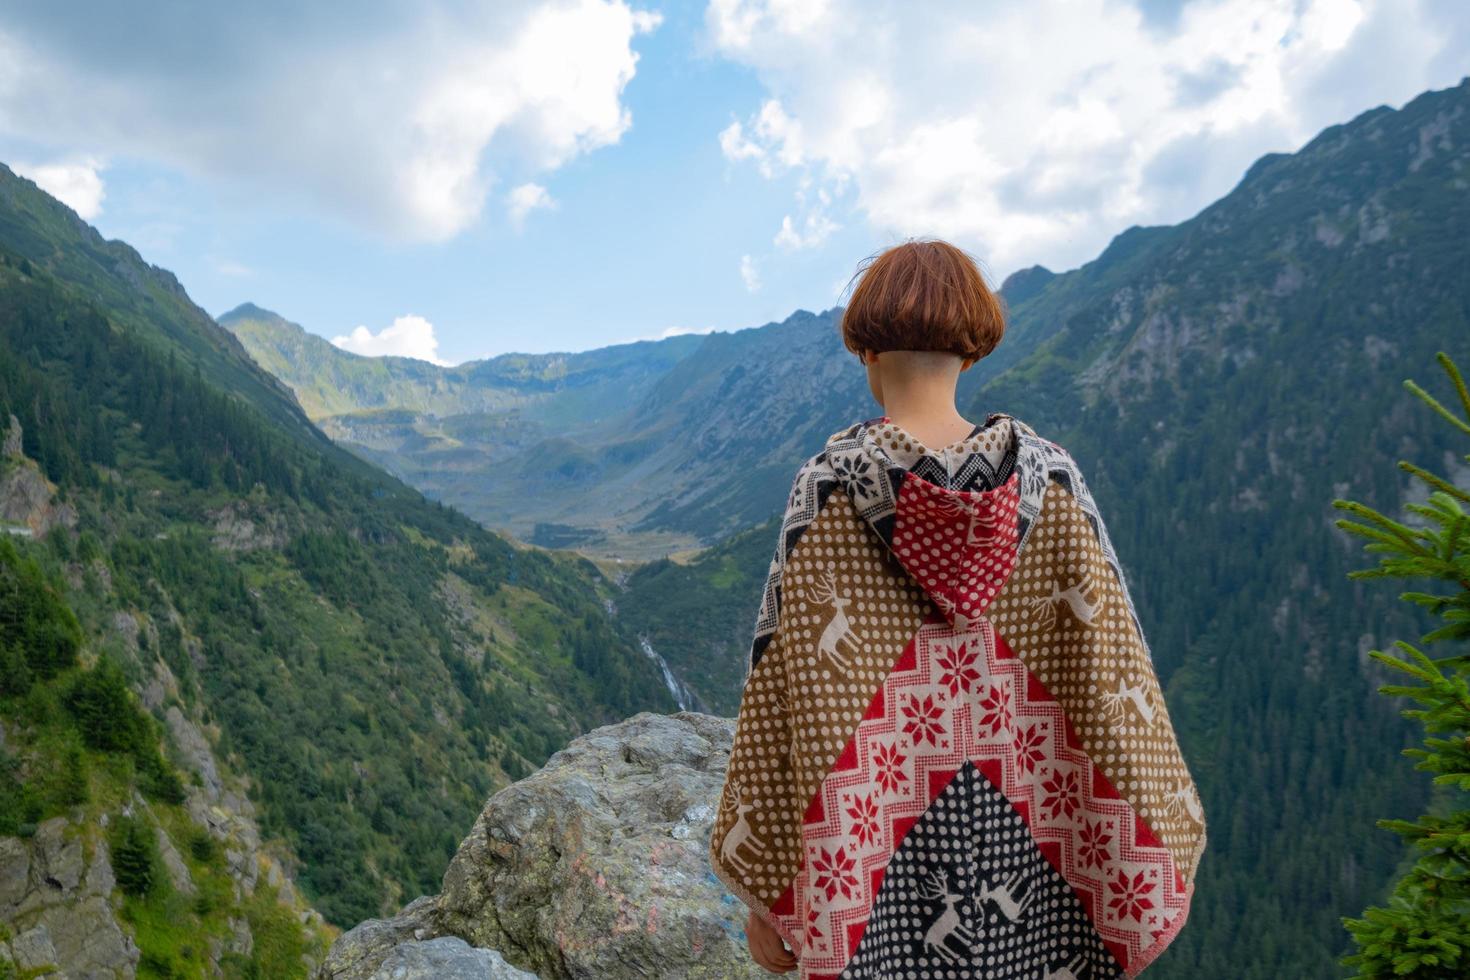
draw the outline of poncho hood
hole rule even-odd
[[[961,442],[935,450],[921,445],[884,415],[832,434],[795,476],[755,625],[727,776],[710,839],[710,865],[728,889],[781,934],[799,957],[801,980],[852,980],[901,976],[1098,978],[1134,976],[1157,957],[1184,925],[1205,840],[1204,810],[1178,745],[1122,570],[1087,484],[1071,455],[1014,416],[994,412]]]
[[[1085,493],[1089,517],[1109,565],[1122,577],[1122,570],[1076,464],[1062,447],[1039,436],[1028,424],[1008,414],[995,411],[959,442],[935,450],[921,445],[886,415],[871,418],[829,436],[821,457],[852,502],[857,515],[868,524],[948,622],[961,630],[982,613],[1010,574],[1041,509],[1048,483],[1054,478],[1075,494]],[[1127,597],[1129,614],[1137,621],[1131,598]]]

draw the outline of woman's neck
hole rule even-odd
[[[946,447],[967,437],[974,428],[974,424],[965,418],[958,412],[953,403],[896,400],[891,398],[884,401],[884,414],[896,425],[911,435],[926,447],[935,448]]]

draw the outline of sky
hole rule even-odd
[[[0,9],[0,159],[175,275],[212,315],[251,300],[358,354],[401,354],[447,364],[509,352],[575,351],[683,332],[739,329],[837,305],[863,257],[910,237],[944,237],[973,254],[992,283],[1038,262],[1059,272],[1089,261],[1126,227],[1180,222],[1230,190],[1260,154],[1295,151],[1321,129],[1470,75],[1470,5],[1460,0],[1043,0],[900,3],[871,0],[482,0],[213,3],[9,0]]]

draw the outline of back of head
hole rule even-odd
[[[1005,328],[1004,302],[987,285],[975,260],[962,250],[941,240],[915,240],[894,246],[870,258],[858,269],[858,279],[840,323],[846,348],[859,354],[895,350],[942,351],[977,360],[989,354],[1002,339]]]

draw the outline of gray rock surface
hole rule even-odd
[[[18,418],[13,413],[8,416],[8,422],[3,441],[3,448],[0,448],[0,456],[7,458],[19,458],[23,456],[23,430]]]
[[[45,926],[39,925],[22,932],[16,936],[11,944],[11,953],[17,966],[22,970],[32,970],[57,963],[57,953]]]
[[[371,976],[370,980],[538,980],[535,975],[508,965],[499,952],[473,947],[457,937],[448,936],[425,941],[411,941],[394,947],[380,967]]]
[[[64,970],[44,975],[69,977],[73,980],[109,980],[134,976],[140,953],[132,938],[121,930],[109,898],[116,882],[105,840],[98,833],[90,839],[91,858],[83,841],[88,829],[74,825],[65,817],[55,817],[40,824],[31,838],[0,837],[0,922],[6,923],[14,935],[9,952],[18,968],[32,971],[49,965]]]
[[[198,892],[186,863],[168,835],[161,826],[157,826],[155,832],[160,857],[175,890],[191,898]]]
[[[624,721],[588,732],[551,757],[540,771],[492,795],[446,871],[440,896],[418,898],[392,919],[368,921],[338,938],[317,974],[318,980],[383,980],[379,970],[399,955],[418,956],[427,939],[454,935],[479,950],[499,950],[511,964],[547,980],[567,978],[733,978],[770,976],[750,960],[744,937],[745,908],[714,876],[707,857],[709,835],[733,737],[734,721],[691,711],[667,715],[643,712]]]
[[[43,474],[38,465],[23,454],[21,426],[17,418],[10,414],[0,453],[0,523],[21,527],[36,536],[44,535],[57,524],[73,527],[78,519],[73,504],[56,501],[56,488]]]
[[[394,949],[400,945],[438,937],[432,916],[438,898],[434,896],[421,896],[408,904],[391,919],[368,919],[341,935],[333,944],[326,958],[315,974],[317,980],[364,980],[371,977]]]

